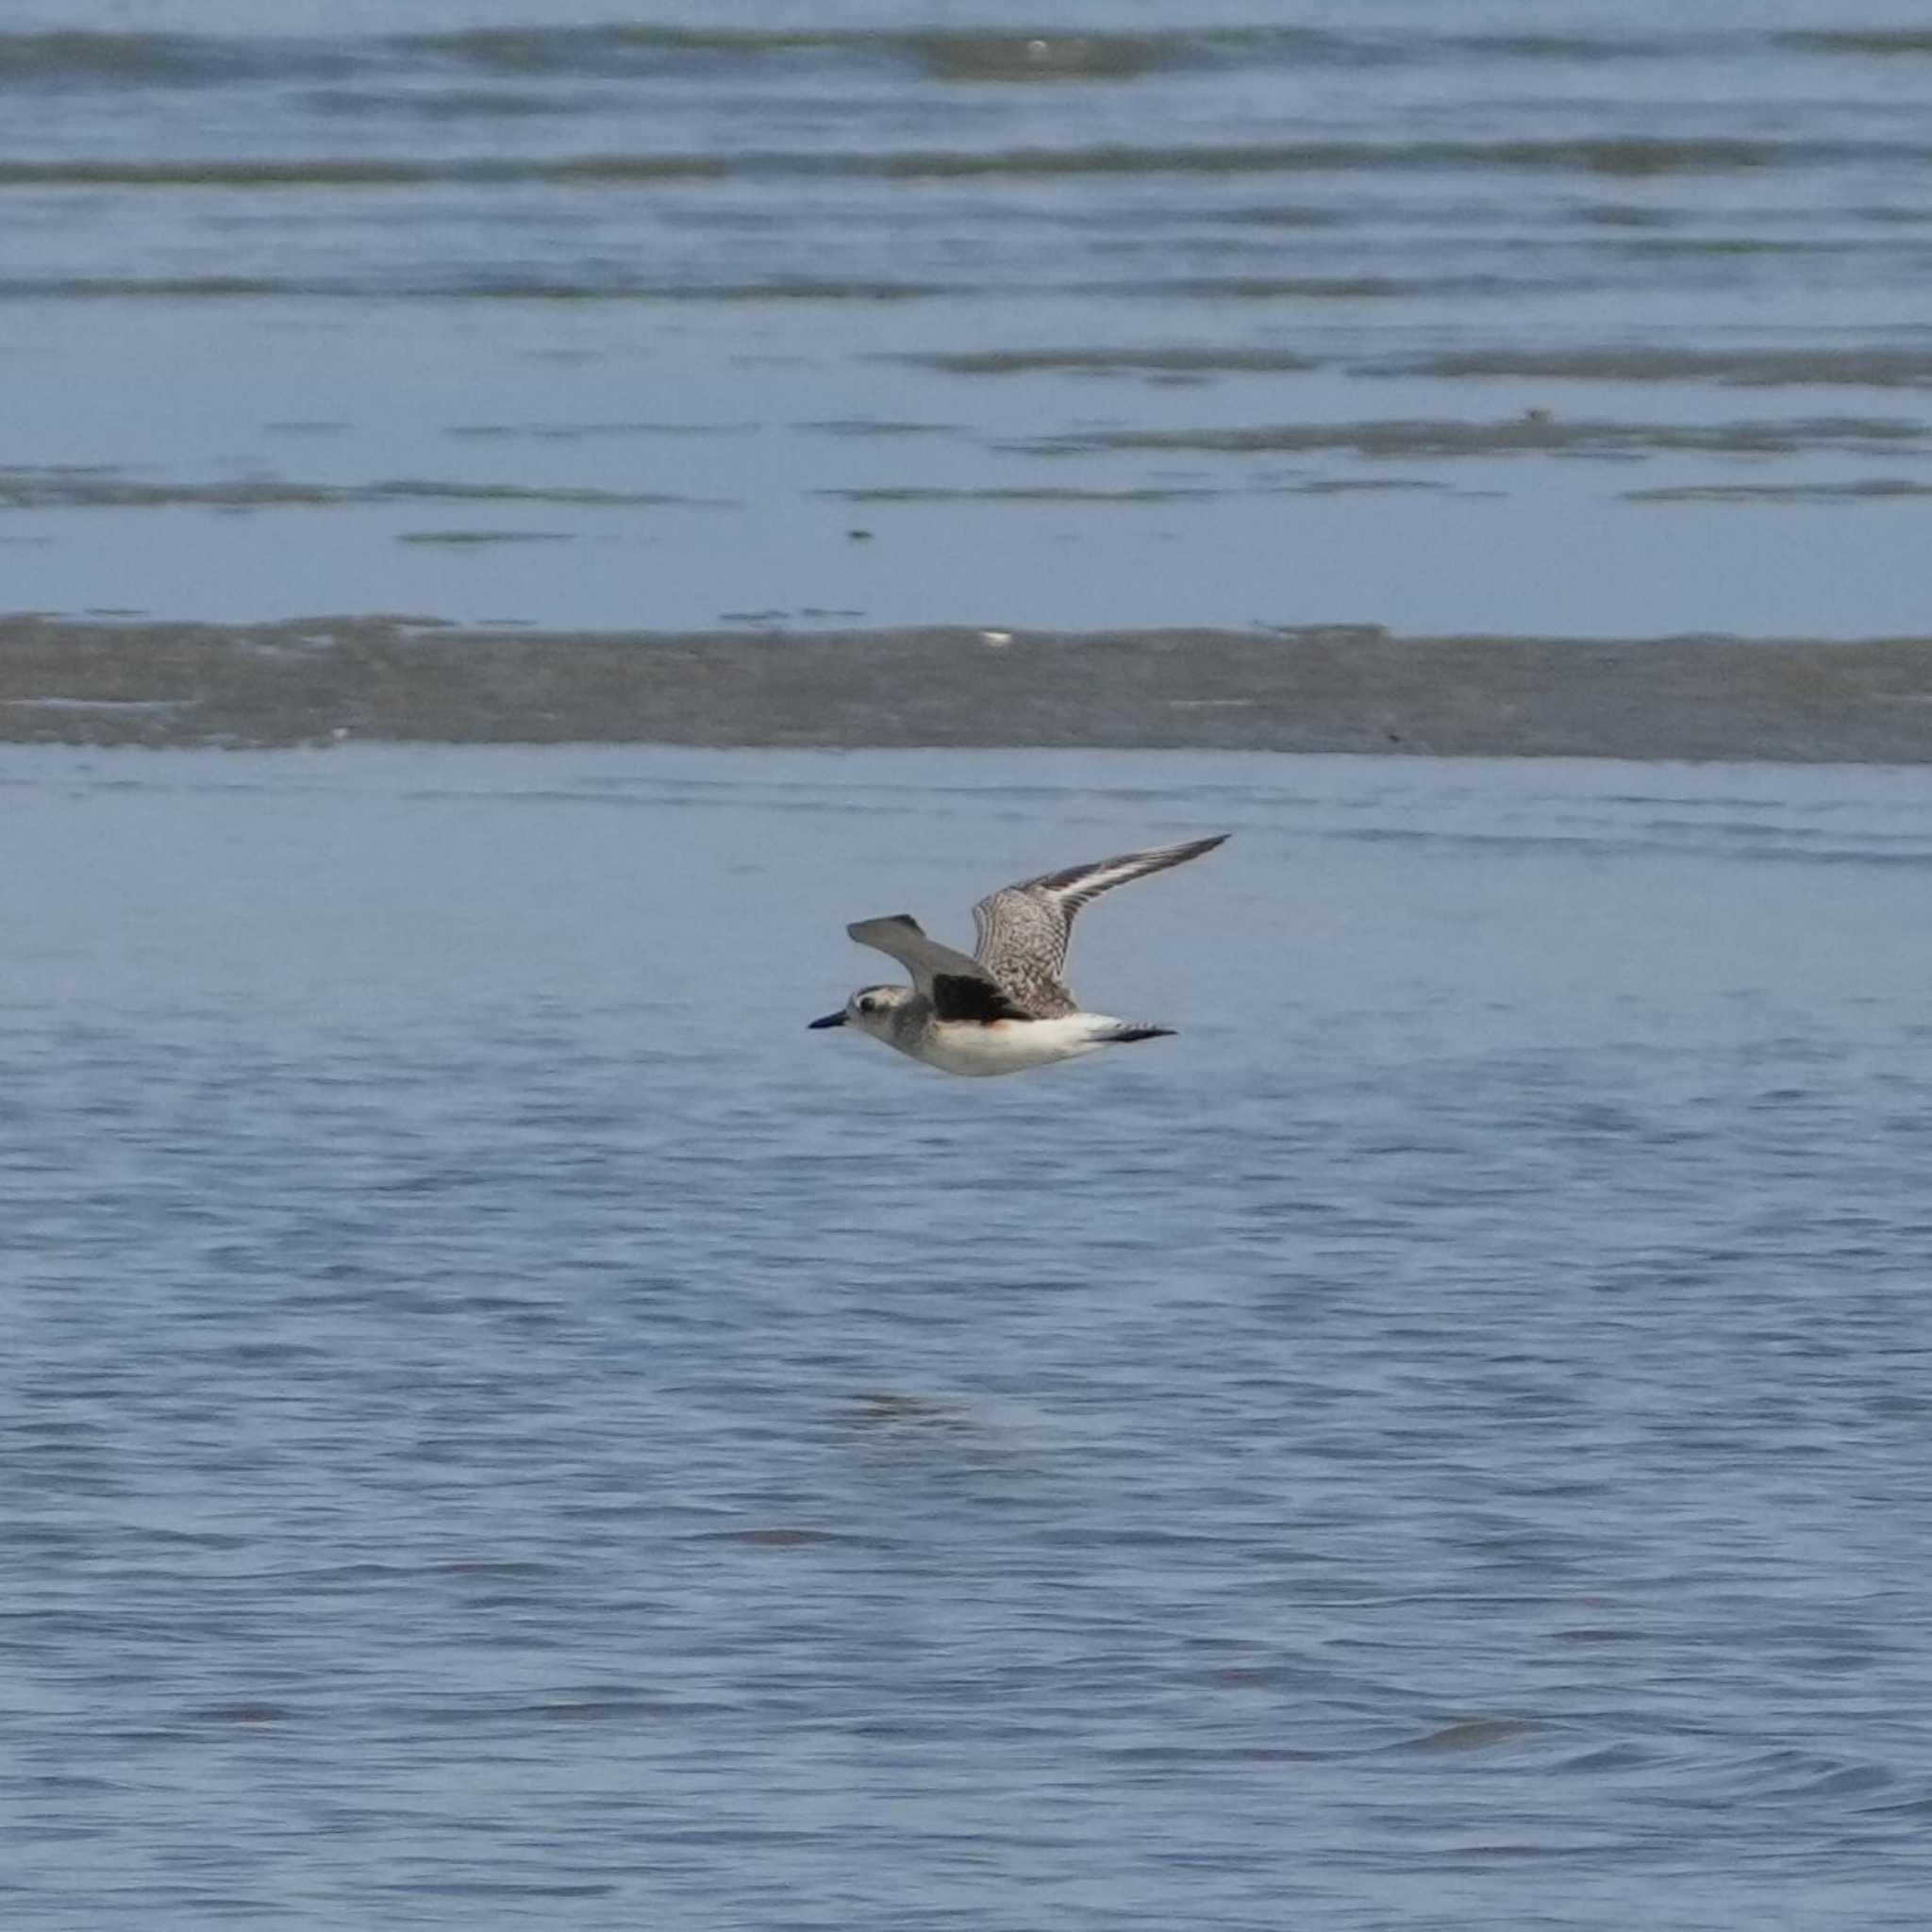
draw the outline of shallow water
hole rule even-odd
[[[1911,772],[1122,754],[838,754],[355,749],[278,755],[6,753],[10,918],[0,995],[0,1222],[8,1230],[1,1419],[8,1927],[440,1924],[1058,1927],[1919,1926],[1932,1873],[1927,1417],[1927,814]],[[1227,848],[1084,916],[1074,986],[1181,1037],[1021,1080],[958,1083],[804,1023],[874,971],[841,922],[903,907],[958,939],[977,891],[1044,864],[1224,828]]]
[[[10,607],[248,619],[382,608],[465,620],[680,629],[735,618],[1037,625],[1373,622],[1401,629],[1626,635],[1701,629],[1843,637],[1923,626],[1932,239],[1924,200],[1932,33],[1906,0],[1786,0],[1740,12],[1718,0],[1620,0],[1589,10],[1543,0],[1305,5],[1283,25],[1265,8],[1062,0],[1050,25],[1002,0],[668,3],[631,22],[532,0],[395,0],[319,9],[178,0],[129,11],[106,0],[21,0],[0,36],[0,223],[12,367],[0,513]]]

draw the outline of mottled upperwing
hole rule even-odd
[[[1223,843],[1226,834],[1070,867],[1002,889],[974,906],[978,962],[1034,1018],[1054,1018],[1078,1010],[1077,1002],[1061,979],[1074,919],[1083,906],[1108,890],[1200,856]]]

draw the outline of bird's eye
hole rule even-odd
[[[871,996],[861,997],[858,1003],[859,1011],[870,1014],[876,1009],[876,1001]]]

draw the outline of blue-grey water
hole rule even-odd
[[[7,752],[0,1024],[0,1917],[11,1932],[210,1927],[1158,1928],[1921,1928],[1932,1885],[1932,1356],[1930,817],[1911,772],[1142,754],[829,754],[353,748],[285,755]],[[1011,1081],[951,1081],[858,1039],[803,1028],[879,965],[843,939],[846,918],[906,908],[956,940],[979,891],[1041,866],[1215,829],[1229,845],[1084,914],[1073,983],[1097,1005],[1176,1025],[1179,1037]]]
[[[1921,0],[1306,0],[1292,8],[1249,0],[338,0],[327,8],[232,0],[12,0],[0,29],[0,314],[9,382],[0,457],[0,550],[7,607],[245,620],[380,609],[475,622],[683,629],[726,622],[1094,625],[1372,622],[1409,630],[1859,635],[1924,627],[1932,371],[1932,27]]]

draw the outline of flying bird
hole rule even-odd
[[[853,993],[843,1008],[808,1024],[812,1029],[850,1025],[944,1073],[975,1077],[1008,1074],[1088,1055],[1103,1047],[1171,1035],[1174,1030],[1082,1010],[1062,977],[1073,921],[1082,907],[1110,889],[1200,857],[1224,842],[1225,834],[1066,868],[996,891],[974,906],[977,944],[972,958],[928,937],[913,918],[900,913],[848,924],[850,938],[899,960],[911,974],[912,985],[869,985]]]

